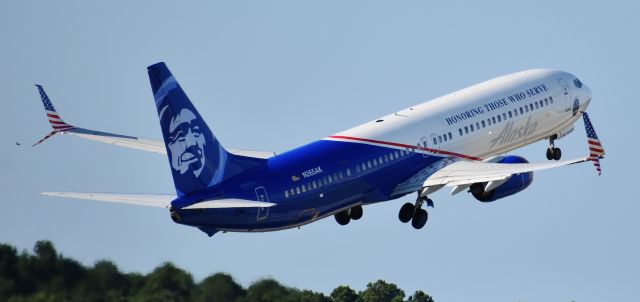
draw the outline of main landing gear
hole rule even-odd
[[[554,145],[555,140],[557,139],[557,135],[552,135],[554,136],[549,137],[549,146],[546,152],[546,156],[548,160],[556,160],[556,161],[561,159],[562,153],[560,148],[556,148]]]
[[[415,205],[410,203],[405,203],[401,208],[398,215],[401,222],[406,223],[412,220],[412,226],[416,229],[421,229],[426,223],[428,219],[428,212],[424,209],[421,208],[426,201],[427,207],[433,207],[433,201],[425,196],[421,198],[420,193],[416,200]]]
[[[354,220],[358,220],[362,217],[363,213],[362,205],[358,205],[349,209],[344,210],[335,214],[334,217],[337,222],[341,225],[345,225],[349,223],[352,219]]]

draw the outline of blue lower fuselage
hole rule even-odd
[[[206,190],[175,200],[172,205],[179,217],[176,222],[197,227],[210,234],[220,230],[229,231],[265,231],[289,228],[308,223],[360,204],[368,204],[397,198],[402,195],[392,195],[393,189],[428,165],[443,158],[436,156],[412,152],[396,147],[390,147],[361,143],[326,140],[320,140],[268,159],[264,164]],[[275,203],[275,206],[262,208],[203,209],[179,209],[185,206],[204,199],[234,198]]]

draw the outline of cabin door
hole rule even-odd
[[[567,83],[564,79],[559,79],[558,81],[561,87],[563,95],[562,96],[562,103],[564,104],[564,108],[568,110],[571,106],[571,96],[569,87]]]
[[[269,198],[266,190],[265,187],[261,186],[262,187],[257,187],[255,190],[257,198],[257,201],[264,202],[269,202]],[[257,220],[262,220],[267,218],[269,211],[269,207],[261,207],[259,208],[258,209]]]

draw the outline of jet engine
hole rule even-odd
[[[527,188],[533,182],[533,172],[528,172],[513,175],[503,183],[495,187],[493,187],[496,183],[491,184],[486,182],[476,183],[470,186],[470,191],[476,199],[482,202],[491,202],[517,193]],[[529,163],[526,159],[522,157],[513,155],[495,157],[491,162],[507,164],[522,163]],[[487,185],[489,185],[489,190],[487,190]]]

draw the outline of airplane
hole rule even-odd
[[[176,194],[132,194],[65,192],[42,192],[47,196],[93,200],[168,208],[172,220],[177,223],[198,228],[209,236],[222,232],[255,232],[274,231],[297,227],[331,216],[342,226],[363,216],[363,206],[393,200],[409,194],[416,194],[416,200],[402,205],[398,213],[399,220],[421,230],[429,219],[425,207],[433,207],[432,194],[445,187],[451,187],[451,195],[466,191],[481,202],[491,202],[517,193],[532,185],[533,172],[579,163],[592,162],[600,176],[600,160],[606,154],[585,110],[591,101],[591,90],[575,76],[567,72],[547,69],[531,69],[498,77],[387,115],[283,153],[224,148],[189,99],[165,63],[159,62],[147,68],[163,137],[161,141],[86,129],[67,124],[55,109],[42,86],[37,85],[52,131],[34,146],[57,134],[68,134],[113,145],[167,155],[175,186]],[[574,124],[581,116],[584,120],[589,150],[589,156],[560,161],[563,152],[554,143],[574,130]],[[505,153],[542,140],[548,140],[546,151],[547,162],[530,163],[523,157]]]

